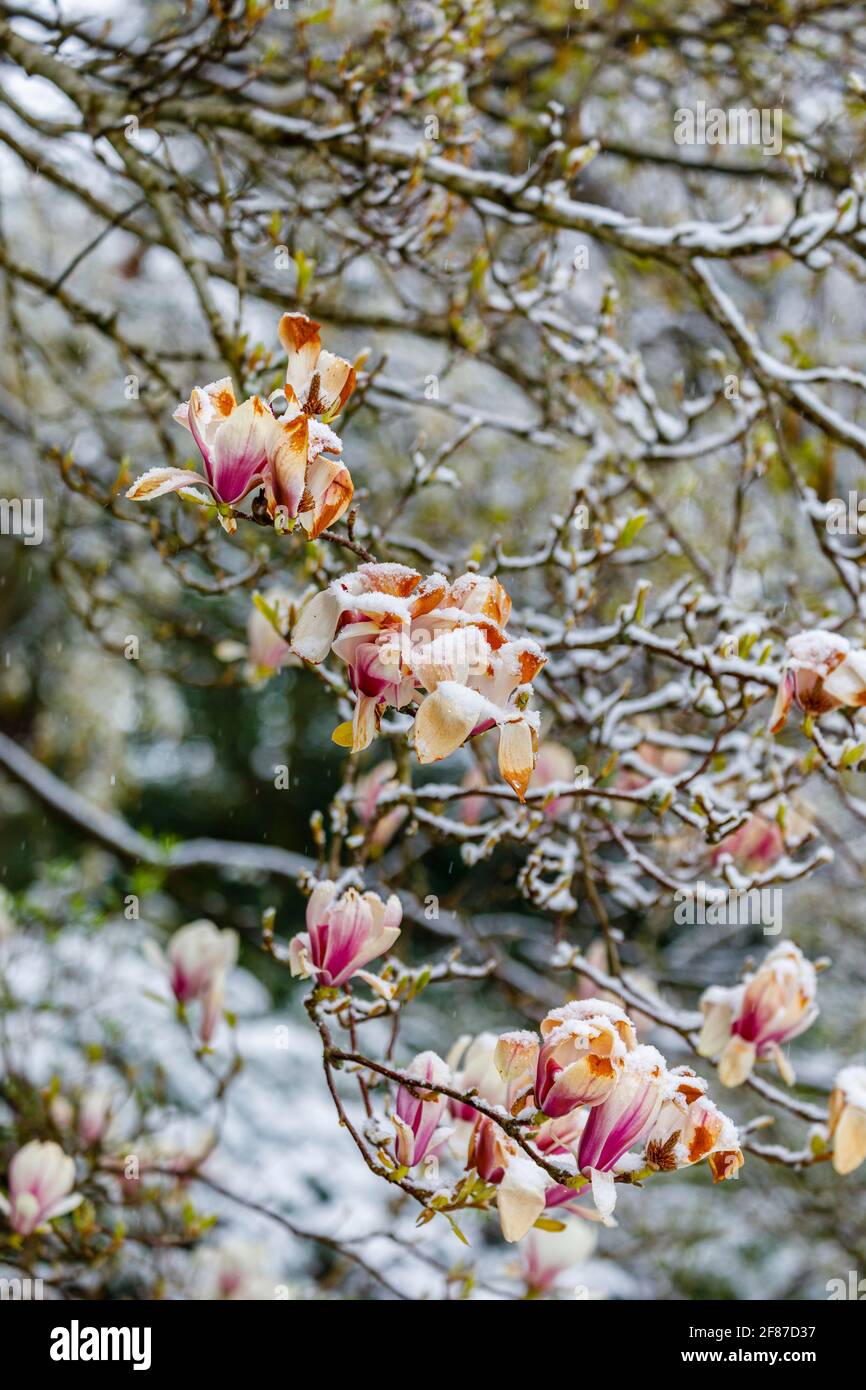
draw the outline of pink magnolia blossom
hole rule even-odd
[[[508,1086],[497,1065],[496,1054],[498,1043],[497,1035],[489,1032],[484,1032],[473,1038],[467,1035],[460,1037],[449,1052],[447,1060],[452,1070],[454,1088],[464,1092],[475,1091],[481,1099],[492,1105],[506,1105]],[[455,1119],[475,1123],[477,1112],[471,1105],[451,1099],[449,1103],[450,1112]]]
[[[452,1085],[451,1069],[435,1052],[427,1051],[416,1056],[405,1072],[420,1082],[415,1094],[406,1086],[400,1086],[397,1093],[396,1113],[392,1118],[396,1133],[395,1142],[395,1155],[400,1164],[410,1168],[423,1161],[427,1154],[446,1138],[440,1129],[440,1122],[447,1109],[448,1100],[436,1092],[436,1085]]]
[[[112,1117],[113,1099],[111,1092],[98,1088],[87,1088],[80,1097],[78,1111],[78,1132],[83,1144],[87,1146],[95,1145],[105,1137]]]
[[[387,759],[356,780],[353,800],[354,808],[360,822],[365,828],[367,842],[374,854],[379,853],[386,848],[408,815],[407,807],[399,804],[380,812],[379,803],[388,793],[399,790],[401,784],[396,777],[397,765],[393,760]]]
[[[247,623],[247,656],[253,679],[262,680],[289,664],[299,664],[292,652],[288,635],[298,612],[298,602],[286,589],[273,588],[258,596],[251,606]]]
[[[290,945],[291,973],[296,976],[315,977],[323,986],[340,987],[359,974],[369,983],[381,984],[376,978],[361,972],[364,966],[389,950],[400,934],[402,908],[399,900],[394,894],[385,902],[374,892],[359,893],[352,887],[339,896],[334,882],[327,880],[318,883],[308,902],[306,913],[307,931],[295,936]]]
[[[832,1163],[836,1173],[846,1175],[860,1166],[866,1158],[866,1067],[855,1065],[844,1068],[839,1072],[830,1098],[829,1113],[829,1133],[834,1142]]]
[[[195,484],[203,485],[216,501],[228,507],[238,504],[264,479],[275,420],[268,406],[257,395],[238,405],[230,378],[223,378],[203,388],[194,388],[188,401],[178,406],[174,413],[175,420],[192,434],[202,457],[204,474],[176,467],[154,468],[142,475],[125,494],[132,500],[151,500],[171,492],[185,492],[204,501]],[[229,533],[236,531],[236,520],[221,513],[221,522]]]
[[[596,1247],[597,1234],[588,1223],[576,1220],[568,1220],[563,1231],[554,1231],[532,1228],[520,1246],[521,1266],[528,1288],[534,1293],[546,1293],[555,1288],[564,1274],[591,1257]]]
[[[549,1013],[541,1024],[542,1042],[536,1069],[535,1094],[538,1105],[547,1116],[562,1116],[584,1103],[594,1106],[601,1104],[616,1086],[627,1055],[636,1045],[634,1026],[619,1005],[606,1001],[592,998],[570,1002]]]
[[[712,861],[715,866],[723,855],[730,856],[738,868],[745,872],[762,872],[770,868],[785,853],[785,839],[777,821],[767,819],[759,814],[753,814],[738,829],[720,841],[713,851]]]
[[[234,931],[218,929],[212,921],[198,920],[181,928],[172,937],[166,957],[150,942],[147,954],[168,973],[173,992],[179,1004],[184,1005],[197,1001],[203,1005],[200,1034],[203,1044],[210,1042],[223,1009],[227,973],[237,960],[238,938]]]
[[[857,707],[866,705],[866,651],[852,650],[847,638],[819,628],[793,635],[787,642],[789,657],[783,672],[769,724],[770,733],[777,733],[784,727],[792,702],[807,715],[818,716],[840,707]]]
[[[714,1182],[736,1177],[743,1162],[736,1126],[705,1094],[707,1083],[685,1066],[668,1073],[675,1084],[675,1090],[664,1102],[645,1142],[645,1160],[648,1166],[662,1172],[674,1171],[706,1159],[712,1173]]]
[[[742,984],[730,988],[714,986],[705,991],[701,999],[704,1022],[698,1046],[699,1055],[718,1059],[719,1076],[723,1085],[734,1088],[748,1078],[757,1060],[772,1058],[787,1084],[793,1084],[794,1072],[781,1050],[783,1045],[807,1029],[818,1015],[815,969],[794,943],[784,942],[773,948],[757,971],[746,976]]]
[[[511,602],[497,580],[468,573],[450,585],[440,574],[423,577],[405,565],[369,563],[335,581],[306,606],[291,637],[294,651],[304,660],[322,662],[330,650],[347,665],[356,700],[351,730],[343,725],[334,732],[334,740],[358,751],[370,745],[386,708],[401,709],[418,702],[413,729],[415,752],[421,764],[438,761],[456,751],[468,738],[498,726],[500,773],[523,800],[536,758],[538,715],[528,709],[529,685],[546,660],[537,644],[527,639],[510,641],[504,630]]]
[[[83,1199],[81,1194],[71,1192],[75,1181],[75,1161],[65,1154],[59,1145],[53,1141],[43,1142],[33,1140],[17,1151],[10,1163],[8,1178],[8,1197],[0,1196],[0,1210],[7,1214],[12,1230],[25,1237],[46,1226],[48,1222],[75,1209]]]
[[[285,314],[279,322],[279,336],[288,353],[284,416],[277,417],[272,404],[254,396],[238,405],[231,378],[225,377],[202,388],[195,386],[188,401],[177,406],[173,419],[191,433],[202,457],[203,474],[176,467],[156,467],[139,477],[126,494],[132,500],[150,500],[175,491],[202,501],[209,500],[195,489],[199,483],[221,507],[220,522],[231,535],[238,525],[230,510],[258,486],[263,486],[269,513],[278,525],[299,520],[312,540],[343,515],[353,496],[352,476],[342,462],[325,456],[342,452],[342,443],[329,424],[354,389],[356,373],[349,363],[321,349],[320,326],[302,314]]]

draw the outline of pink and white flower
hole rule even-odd
[[[836,1079],[829,1106],[829,1133],[834,1142],[832,1163],[836,1173],[846,1175],[860,1166],[866,1158],[866,1066],[852,1065],[841,1070]]]
[[[591,1178],[594,1200],[605,1217],[612,1212],[615,1201],[613,1170],[626,1153],[651,1130],[658,1117],[665,1100],[670,1098],[674,1087],[663,1057],[654,1047],[642,1043],[626,1054],[623,1068],[615,1086],[603,1102],[591,1109],[577,1147],[578,1170]]]
[[[203,388],[194,388],[188,401],[178,406],[174,413],[174,419],[192,434],[201,454],[204,468],[203,474],[176,467],[154,468],[143,474],[125,494],[132,500],[151,500],[171,492],[185,493],[200,501],[207,500],[195,488],[196,483],[204,486],[215,501],[227,508],[237,505],[256,487],[263,483],[275,421],[269,407],[256,395],[238,406],[231,379],[226,377]],[[228,533],[236,531],[237,523],[227,512],[221,512],[220,519]]]
[[[341,987],[357,974],[381,992],[381,981],[362,970],[368,963],[389,951],[400,934],[402,907],[395,894],[385,902],[374,892],[361,893],[350,887],[340,896],[333,881],[326,880],[317,884],[308,902],[306,913],[307,931],[296,935],[290,944],[291,974],[305,978],[315,977],[320,984],[329,987]]]
[[[475,1091],[479,1098],[494,1106],[507,1105],[508,1087],[497,1065],[496,1056],[499,1041],[496,1034],[484,1032],[474,1037],[464,1035],[457,1039],[450,1051],[447,1060],[452,1070],[454,1088],[463,1092]],[[477,1112],[471,1105],[451,1099],[449,1103],[450,1110],[455,1119],[471,1122],[476,1121]]]
[[[663,1104],[654,1125],[646,1137],[645,1158],[647,1165],[661,1172],[674,1171],[706,1159],[715,1181],[737,1177],[743,1158],[736,1126],[705,1094],[707,1083],[687,1068],[681,1066],[668,1074],[676,1083],[675,1091]]]
[[[221,931],[210,920],[197,920],[179,929],[171,939],[166,958],[154,943],[147,943],[147,955],[168,974],[174,995],[180,1006],[199,1001],[203,1007],[199,1034],[203,1043],[210,1042],[223,1010],[226,978],[238,955],[238,935],[232,930]]]
[[[548,1014],[541,1024],[542,1043],[536,1068],[535,1095],[538,1106],[549,1117],[563,1116],[581,1104],[601,1105],[616,1087],[628,1053],[636,1047],[634,1028],[625,1012],[612,1002],[592,998],[568,1003]]]
[[[20,1235],[28,1236],[46,1227],[47,1223],[74,1210],[84,1200],[81,1194],[72,1192],[75,1180],[75,1161],[65,1154],[59,1145],[53,1141],[43,1142],[33,1140],[20,1148],[11,1160],[8,1177],[8,1197],[0,1196],[0,1211],[6,1214],[13,1230]]]
[[[247,656],[252,678],[256,680],[264,680],[286,666],[299,663],[292,652],[288,635],[299,611],[299,606],[295,597],[285,589],[273,588],[260,595],[256,595],[250,609],[247,625]]]
[[[510,641],[504,630],[511,602],[497,580],[467,573],[451,585],[438,573],[423,580],[418,572],[398,564],[364,564],[355,572],[335,581],[307,605],[292,635],[293,650],[304,660],[321,662],[331,649],[347,665],[356,700],[351,730],[342,725],[333,738],[357,751],[370,745],[386,707],[400,709],[419,701],[412,734],[419,762],[435,762],[450,755],[469,738],[496,726],[500,729],[499,764],[503,777],[522,800],[536,760],[538,717],[527,708],[529,685],[546,660],[537,644],[529,640]]]
[[[840,635],[821,629],[814,629],[794,635],[786,641],[789,656],[782,675],[769,725],[770,732],[775,734],[784,728],[792,702],[805,714],[818,716],[840,707],[857,707],[866,705],[866,650],[852,650],[849,641]]]
[[[520,1247],[521,1265],[528,1288],[534,1293],[547,1293],[554,1289],[563,1275],[591,1257],[597,1244],[597,1233],[586,1221],[568,1220],[563,1231],[551,1231],[533,1227]]]
[[[730,1087],[741,1085],[751,1073],[756,1061],[771,1058],[787,1084],[794,1084],[794,1071],[781,1049],[783,1045],[806,1030],[818,1016],[815,969],[794,943],[781,943],[772,949],[756,972],[748,974],[742,984],[729,988],[714,986],[704,992],[701,1001],[704,1023],[698,1045],[699,1055],[718,1059],[719,1076],[723,1085]]]
[[[401,785],[397,777],[397,765],[392,759],[386,759],[375,766],[372,770],[358,778],[355,784],[352,800],[357,817],[365,829],[365,838],[374,855],[387,847],[408,815],[408,807],[398,804],[380,811],[379,802],[391,792],[399,791]]]
[[[153,468],[141,476],[126,493],[131,500],[150,500],[175,491],[201,501],[210,500],[194,486],[200,483],[220,506],[220,522],[231,535],[238,527],[231,510],[259,485],[264,487],[268,511],[279,527],[299,520],[312,540],[345,513],[354,492],[350,474],[343,462],[325,456],[342,452],[342,443],[328,423],[342,408],[355,386],[356,372],[347,362],[321,349],[320,326],[301,314],[283,314],[278,334],[289,355],[285,390],[286,412],[278,419],[271,403],[254,396],[238,405],[231,378],[225,377],[202,388],[194,388],[188,401],[178,405],[173,418],[193,435],[203,461],[203,474],[176,467]]]
[[[440,1129],[440,1122],[447,1110],[448,1100],[436,1092],[436,1085],[452,1085],[451,1069],[435,1052],[427,1051],[416,1056],[406,1071],[407,1076],[418,1079],[419,1085],[411,1090],[402,1084],[397,1092],[396,1114],[391,1118],[396,1132],[395,1143],[395,1156],[400,1164],[410,1168],[423,1161],[429,1152],[443,1142],[448,1134]]]

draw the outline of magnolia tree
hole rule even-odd
[[[697,1225],[746,1229],[757,1206],[829,1243],[840,1279],[856,1255],[856,1191],[866,1153],[866,1043],[858,907],[862,870],[866,607],[858,486],[866,446],[855,305],[864,267],[862,34],[847,7],[640,6],[472,1],[272,6],[225,3],[79,18],[0,3],[0,143],[11,194],[0,243],[6,314],[0,402],[8,441],[4,602],[12,635],[2,693],[0,764],[55,819],[107,853],[101,882],[75,875],[40,829],[37,862],[10,860],[5,986],[11,1018],[55,1011],[70,1055],[51,1066],[12,1029],[0,1089],[1,1259],[63,1291],[177,1288],[206,1296],[289,1296],[248,1249],[215,1243],[204,1197],[248,1208],[329,1257],[370,1296],[553,1295],[632,1242],[646,1250],[686,1197]],[[291,1134],[281,1153],[285,1208],[229,1191],[219,1175],[221,1132],[250,1059],[231,997],[242,930],[245,963],[270,989]],[[143,962],[134,988],[154,997],[162,1045],[138,1028],[96,1039],[47,987],[40,1006],[15,961],[25,933],[49,960],[65,930],[111,926]],[[355,1155],[340,1172],[344,1198],[362,1181],[393,1243],[427,1261],[427,1285],[374,1257],[375,1229],[346,1238],[298,1219],[288,1189],[306,1135],[290,1057],[314,1043],[332,1127],[316,1142]],[[184,1144],[160,1134],[177,1112],[210,1107],[208,1129]],[[181,1103],[171,1086],[181,1036],[205,1099]],[[775,1286],[803,1295],[810,1251]],[[173,1261],[203,1240],[210,1246],[192,1277]],[[302,995],[308,1034],[280,1032]],[[479,1277],[476,1251],[502,1236]]]

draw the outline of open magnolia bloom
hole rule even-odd
[[[369,563],[335,581],[306,605],[292,633],[292,648],[300,658],[319,664],[331,649],[346,663],[356,700],[351,730],[342,725],[334,734],[335,741],[351,746],[356,752],[368,747],[377,731],[382,714],[388,706],[400,708],[412,701],[418,687],[405,659],[414,623],[437,604],[447,590],[447,580],[435,574],[424,580],[418,572],[403,565]]]
[[[747,975],[742,984],[729,988],[714,986],[703,993],[701,1000],[704,1023],[698,1044],[699,1055],[718,1059],[719,1076],[723,1085],[734,1088],[748,1078],[757,1060],[772,1059],[785,1082],[790,1085],[795,1079],[793,1069],[781,1049],[783,1045],[807,1029],[818,1016],[815,969],[794,943],[783,942],[772,949],[756,972]]]
[[[352,887],[339,896],[334,882],[325,880],[317,884],[307,904],[306,916],[307,932],[296,935],[290,943],[290,966],[292,975],[315,979],[324,986],[340,987],[357,974],[380,993],[384,982],[362,970],[369,962],[388,951],[400,935],[402,907],[396,895],[391,895],[386,903],[374,892],[359,893]]]
[[[789,657],[783,672],[769,724],[770,733],[777,733],[784,727],[792,702],[806,714],[818,716],[840,707],[856,707],[866,705],[866,650],[852,650],[846,638],[821,629],[814,629],[794,635],[786,641]]]
[[[322,417],[329,422],[339,413],[353,392],[356,382],[356,370],[345,360],[323,349],[321,344],[320,325],[302,313],[285,313],[277,326],[280,340],[288,355],[285,391],[287,401],[309,417]]]
[[[622,1049],[619,1053],[608,1032],[606,1039],[620,1063],[602,1098],[591,1093],[588,1099],[544,1122],[526,1136],[536,1154],[572,1175],[575,1185],[556,1180],[490,1116],[478,1116],[469,1142],[468,1163],[483,1181],[496,1185],[501,1228],[507,1241],[519,1241],[548,1209],[564,1209],[588,1219],[610,1223],[616,1200],[616,1177],[640,1170],[673,1171],[707,1158],[714,1181],[735,1177],[744,1162],[735,1125],[705,1096],[706,1082],[685,1066],[670,1070],[655,1047],[635,1044],[632,1023],[619,1007],[597,1001],[584,1001],[609,1012],[592,1015],[593,1020],[611,1026]],[[501,1075],[511,1077],[518,1096],[532,1062],[533,1034],[503,1034],[497,1049]],[[552,1014],[551,1040],[563,1031],[563,1021],[584,1022],[571,1004]],[[542,1070],[543,1046],[536,1070]],[[508,1109],[517,1113],[520,1100]],[[580,1062],[590,1055],[583,1049]]]
[[[469,738],[493,727],[499,727],[499,770],[504,779],[522,801],[535,766],[538,750],[538,715],[528,709],[529,686],[547,659],[532,639],[509,640],[505,630],[512,602],[497,578],[468,573],[455,580],[431,617],[431,633],[427,641],[420,632],[411,652],[410,666],[420,686],[428,692],[416,714],[413,736],[416,753],[421,763],[435,762],[449,756]]]
[[[535,1083],[535,1102],[545,1114],[552,1117],[562,1116],[583,1104],[599,1106],[617,1085],[627,1054],[637,1046],[634,1028],[626,1013],[615,1003],[591,998],[567,1003],[559,1009],[551,1011],[541,1023],[542,1044],[537,1061]]]
[[[829,1112],[829,1131],[834,1143],[832,1163],[835,1171],[841,1175],[846,1175],[861,1165],[866,1157],[866,1067],[857,1065],[844,1068],[839,1073],[830,1097]]]
[[[645,1160],[648,1166],[662,1172],[674,1171],[706,1159],[711,1170],[714,1182],[736,1177],[744,1161],[735,1124],[705,1095],[707,1082],[685,1067],[679,1067],[668,1073],[675,1082],[674,1092],[663,1104],[645,1142]]]
[[[491,1105],[506,1105],[508,1094],[508,1084],[497,1066],[497,1049],[500,1041],[494,1033],[484,1032],[474,1037],[463,1035],[457,1039],[448,1054],[447,1061],[452,1069],[454,1089],[475,1092]],[[469,1104],[451,1099],[448,1107],[455,1119],[468,1122],[475,1122],[476,1112]]]
[[[73,1158],[66,1155],[57,1143],[33,1140],[16,1152],[9,1165],[8,1182],[8,1197],[0,1196],[0,1211],[6,1215],[13,1230],[21,1236],[28,1236],[46,1227],[47,1223],[75,1209],[83,1200],[82,1194],[72,1192],[75,1180],[75,1164]]]
[[[171,492],[185,493],[200,501],[209,500],[195,487],[198,483],[208,490],[214,500],[228,508],[240,503],[253,489],[263,483],[274,429],[277,423],[269,407],[256,395],[238,406],[231,378],[223,378],[203,388],[194,388],[188,401],[179,405],[174,412],[174,419],[191,433],[201,453],[204,469],[203,475],[191,470],[173,467],[151,469],[138,479],[125,495],[132,500],[151,500]],[[230,534],[236,530],[237,523],[228,513],[220,512],[220,521]]]
[[[285,314],[279,324],[279,336],[289,355],[285,389],[264,403],[257,395],[238,405],[231,378],[225,377],[202,388],[194,388],[188,401],[177,406],[173,418],[193,435],[202,457],[204,473],[174,467],[154,468],[142,475],[126,493],[131,500],[150,500],[175,491],[201,501],[210,500],[195,487],[201,484],[221,507],[220,523],[232,535],[238,526],[231,512],[255,488],[263,485],[269,514],[279,529],[289,529],[298,519],[312,540],[344,514],[353,496],[353,481],[344,463],[325,456],[342,453],[342,442],[327,423],[340,411],[354,388],[356,373],[349,363],[321,349],[320,326],[301,314]],[[277,419],[272,403],[278,394],[285,397],[285,413]]]
[[[504,778],[522,800],[532,772],[537,750],[537,715],[527,710],[528,685],[546,660],[537,645],[529,640],[509,641],[503,629],[511,603],[498,581],[468,573],[451,585],[440,575],[423,576],[404,565],[370,563],[337,580],[307,605],[292,635],[293,650],[306,661],[321,662],[331,649],[347,665],[356,701],[351,729],[341,725],[333,737],[358,752],[372,742],[386,707],[402,708],[420,699],[412,733],[419,762],[438,761],[457,750],[467,739],[497,725],[500,730],[499,766]]]
[[[447,1112],[448,1100],[435,1091],[436,1085],[452,1085],[450,1067],[434,1052],[428,1051],[418,1055],[406,1070],[408,1075],[419,1080],[416,1095],[406,1086],[399,1087],[396,1104],[396,1113],[392,1118],[395,1130],[395,1153],[398,1163],[410,1168],[419,1163],[446,1138],[449,1131],[440,1128],[440,1121]]]

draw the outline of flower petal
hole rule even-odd
[[[342,608],[340,601],[330,588],[317,593],[302,609],[291,635],[292,650],[302,659],[315,663],[323,662],[331,647]]]
[[[126,497],[131,500],[150,500],[169,493],[186,491],[202,500],[207,500],[195,490],[194,484],[199,482],[210,489],[210,484],[200,474],[188,469],[164,467],[150,469],[139,477],[127,491]]]
[[[414,740],[416,753],[421,764],[437,761],[448,756],[464,743],[476,725],[484,702],[476,692],[452,682],[445,682],[423,700],[417,712],[414,723]]]

